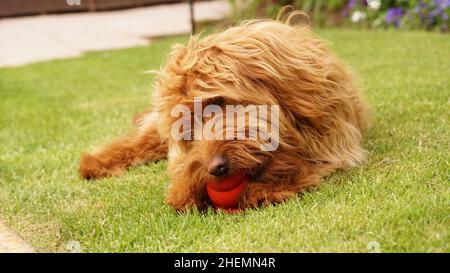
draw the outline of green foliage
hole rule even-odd
[[[256,16],[262,16],[275,17],[280,8],[287,5],[290,5],[311,15],[316,23],[322,24],[326,21],[325,15],[337,10],[343,7],[347,0],[283,0],[279,1],[267,0],[251,0],[245,1],[233,0],[229,0],[233,7],[234,19],[239,20],[253,18]]]
[[[292,2],[293,6],[311,15],[315,22],[321,25],[325,25],[325,17],[333,12],[337,11],[345,5],[346,0],[308,0],[305,1],[301,0],[297,0]]]

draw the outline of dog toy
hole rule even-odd
[[[241,211],[238,207],[239,198],[241,193],[244,189],[248,181],[247,175],[243,173],[239,173],[225,178],[225,179],[218,181],[208,181],[206,186],[208,195],[213,204],[216,209],[221,209],[229,213],[236,213]]]

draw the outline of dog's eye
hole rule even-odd
[[[211,105],[215,105],[222,106],[226,103],[225,102],[224,98],[219,96],[220,97],[217,97],[213,98],[209,104]]]

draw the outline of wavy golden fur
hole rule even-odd
[[[130,166],[169,157],[168,172],[171,180],[167,194],[167,202],[179,211],[195,206],[200,209],[207,208],[209,202],[205,189],[206,181],[217,178],[208,172],[208,166],[213,158],[219,155],[226,159],[229,168],[228,175],[243,170],[250,176],[250,181],[243,193],[239,203],[242,208],[255,207],[268,203],[277,203],[294,196],[305,188],[319,184],[321,178],[338,169],[347,169],[361,164],[365,158],[365,152],[361,146],[362,134],[368,123],[365,105],[351,75],[330,51],[325,42],[314,35],[309,26],[303,24],[294,25],[295,18],[302,15],[295,11],[279,16],[280,20],[251,20],[222,32],[201,39],[194,35],[186,46],[176,45],[171,52],[165,65],[158,73],[155,85],[152,111],[136,116],[136,129],[127,136],[121,138],[90,154],[83,155],[80,168],[81,177],[90,179],[119,175]],[[241,140],[187,141],[183,140],[177,141],[171,138],[171,126],[175,120],[170,113],[175,104],[184,104],[192,108],[194,97],[200,97],[208,103],[223,105],[280,105],[280,145],[275,151],[267,152],[261,150],[257,141]]]

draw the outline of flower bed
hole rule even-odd
[[[290,5],[309,14],[314,24],[322,26],[345,26],[369,28],[421,29],[432,30],[439,30],[445,32],[449,31],[448,23],[450,12],[450,0],[332,0],[328,1],[322,0],[286,0],[282,1],[264,0],[253,0],[249,1],[237,0],[229,0],[234,8],[236,17],[240,18],[260,15],[273,16],[283,5]]]

